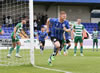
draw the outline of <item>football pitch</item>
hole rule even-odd
[[[40,50],[35,50],[35,63],[38,67],[39,66],[47,68],[60,70],[65,71],[66,71],[74,73],[100,73],[100,49],[98,52],[94,51],[93,53],[93,51],[88,49],[86,50],[84,50],[84,55],[82,58],[80,55],[80,50],[77,50],[77,55],[75,58],[73,55],[73,50],[70,49],[69,52],[68,56],[63,56],[63,52],[62,51],[62,55],[60,55],[56,56],[55,60],[53,62],[53,66],[48,66],[48,59],[50,55],[52,52],[52,50],[51,49],[47,49],[46,51],[45,49],[43,55],[40,54]],[[0,73],[64,73],[62,72],[58,72],[50,70],[41,69],[34,67],[30,64],[26,65],[16,66],[0,66]],[[28,51],[27,53],[29,53]]]

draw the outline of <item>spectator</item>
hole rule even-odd
[[[8,17],[6,17],[6,27],[8,27],[8,21],[9,23],[8,18]]]
[[[12,20],[11,16],[9,16],[8,19],[8,26],[11,27],[13,23]]]
[[[37,30],[37,23],[35,19],[34,22],[34,30]]]
[[[44,17],[44,23],[45,25],[48,18],[48,16],[47,13]]]
[[[37,16],[35,12],[34,15],[34,20],[37,20]]]
[[[37,21],[38,27],[37,25],[37,30],[40,30],[41,29],[42,21],[41,23],[41,18],[38,18]]]
[[[37,21],[39,19],[41,19],[41,17],[40,13],[38,13],[37,17]]]
[[[98,22],[98,31],[100,31],[100,22]]]
[[[44,18],[45,20],[45,17],[43,13],[41,19],[41,24],[44,25],[45,23]]]
[[[6,24],[6,17],[7,16],[3,15],[3,24]]]

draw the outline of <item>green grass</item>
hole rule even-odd
[[[36,65],[49,68],[54,69],[62,70],[67,71],[74,73],[100,73],[100,49],[97,53],[96,51],[94,52],[91,50],[84,50],[84,55],[86,56],[82,57],[80,56],[80,52],[79,52],[80,50],[77,51],[77,55],[75,58],[73,55],[73,50],[69,50],[69,55],[67,56],[63,56],[63,52],[62,55],[56,56],[55,61],[53,61],[53,65],[52,67],[48,66],[48,63],[47,62],[49,57],[52,52],[52,50],[45,50],[42,56],[40,53],[40,50],[35,50],[35,61]],[[39,69],[34,67],[30,64],[25,64],[27,65],[15,66],[0,66],[0,73],[60,73],[62,72],[50,71],[42,69]],[[15,60],[15,59],[14,55],[12,59]],[[22,62],[21,58],[19,61]],[[29,53],[28,51],[27,53]],[[22,59],[24,59],[23,57]],[[5,60],[7,60],[6,58]]]

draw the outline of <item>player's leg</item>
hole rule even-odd
[[[40,52],[42,55],[42,45],[43,45],[41,40],[40,42],[39,40],[40,46]]]
[[[98,51],[98,39],[96,39],[96,51]]]
[[[18,36],[16,36],[16,44],[17,42],[16,51],[16,57],[20,58],[23,57],[19,55],[21,43],[19,40]]]
[[[68,42],[65,42],[69,45],[65,48],[68,50],[71,46],[71,44],[69,40],[65,40]]]
[[[16,42],[12,42],[12,47],[9,49],[7,57],[10,58],[11,56],[12,51],[13,51],[16,46]]]
[[[66,53],[66,41],[64,44],[64,50],[63,48],[64,52],[64,56],[68,55]]]
[[[74,56],[76,56],[77,46],[78,41],[78,37],[76,36],[74,39],[74,45],[75,43],[74,50]]]
[[[79,55],[84,56],[83,53],[83,42],[82,37],[79,37],[80,47],[80,52],[81,54]]]
[[[95,39],[93,39],[93,50],[94,52],[95,40]]]
[[[71,46],[70,40],[67,39],[66,42],[68,45],[66,48],[66,53],[68,56],[68,50]]]
[[[54,60],[54,58],[57,54],[60,48],[60,42],[58,41],[54,38],[53,40],[54,42],[54,50],[49,59],[48,62],[49,65],[52,65],[52,60]]]
[[[40,53],[43,54],[44,46],[45,45],[45,41],[40,41]]]
[[[9,49],[7,57],[10,58],[12,52],[16,46],[16,41],[13,37],[13,35],[11,35],[12,43],[12,47]]]

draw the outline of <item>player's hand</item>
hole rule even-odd
[[[15,33],[13,37],[15,40],[16,36]]]
[[[49,29],[47,29],[47,33],[49,33]]]
[[[30,38],[27,36],[25,36],[25,38]]]
[[[84,37],[82,37],[82,40],[84,40]]]
[[[71,37],[71,41],[72,40],[75,38]]]
[[[63,30],[66,31],[66,27],[64,27]]]

